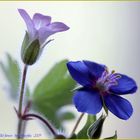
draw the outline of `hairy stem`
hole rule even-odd
[[[78,119],[71,133],[70,137],[72,137],[76,130],[80,122],[84,115],[84,113],[82,113]]]
[[[33,117],[38,119],[42,121],[49,129],[54,136],[55,138],[57,136],[57,132],[56,131],[53,127],[49,122],[49,121],[40,116],[36,114],[25,114],[23,117],[23,119],[27,120],[25,119],[31,119]]]
[[[21,86],[20,95],[19,102],[18,113],[19,117],[18,128],[18,133],[17,137],[18,139],[24,136],[20,136],[23,134],[21,134],[22,130],[22,124],[23,124],[21,116],[22,116],[22,112],[23,98],[25,87],[25,83],[26,79],[27,71],[28,66],[26,64],[24,67],[23,73]]]
[[[21,88],[19,101],[19,105],[18,112],[20,116],[22,114],[22,110],[23,98],[25,86],[26,77],[27,73],[27,69],[28,67],[26,64],[24,67],[22,79]]]

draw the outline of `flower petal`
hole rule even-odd
[[[55,33],[65,31],[69,29],[70,28],[63,23],[59,22],[55,22],[53,23],[52,23],[47,26],[40,28],[38,32],[39,36],[40,43],[43,44],[49,36]]]
[[[129,119],[133,112],[133,110],[132,106],[129,101],[119,96],[111,94],[107,94],[109,95],[104,96],[104,99],[106,107],[115,115],[119,118],[125,120]]]
[[[100,96],[100,94],[96,91],[95,91],[88,89],[84,88],[80,90],[78,90],[76,91],[74,97],[73,96],[73,101],[75,105],[75,106],[79,112],[84,112],[95,115],[96,114],[101,110],[102,106],[102,102]]]
[[[91,87],[92,86],[92,82],[90,78],[90,74],[87,67],[85,65],[82,61],[78,61],[74,62],[71,61],[67,63],[67,66],[70,73],[74,80],[75,80],[80,84],[84,86],[88,86]]]
[[[53,34],[52,30],[51,32],[47,27],[43,27],[39,29],[38,32],[39,37],[39,41],[41,45],[46,41],[49,36]]]
[[[69,27],[63,23],[61,22],[54,22],[48,25],[48,29],[54,33],[59,32],[65,31],[69,29]]]
[[[120,74],[118,74],[122,77],[118,79],[117,82],[118,84],[114,86],[112,86],[110,87],[110,91],[114,93],[115,94],[119,94],[119,95],[132,93],[136,92],[137,88],[136,82],[131,78],[125,75]]]
[[[39,13],[35,13],[37,14],[34,14],[33,19],[34,24],[36,29],[40,29],[40,28],[48,25],[48,23],[49,25],[51,21],[51,17],[50,16],[46,16]]]
[[[105,70],[106,66],[104,65],[93,62],[85,60],[83,61],[86,66],[87,66],[89,70],[96,79],[99,79],[97,78],[101,77],[102,74]]]
[[[24,20],[26,24],[28,31],[30,39],[34,39],[34,38],[36,34],[36,30],[34,26],[34,24],[27,12],[23,9],[18,9],[18,10],[20,14]]]

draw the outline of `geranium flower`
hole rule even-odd
[[[46,16],[39,13],[36,13],[34,14],[32,20],[30,17],[27,12],[23,9],[18,9],[18,10],[20,14],[24,20],[26,24],[27,28],[27,29],[22,45],[21,53],[21,57],[23,61],[26,65],[31,65],[35,63],[38,59],[42,52],[44,48],[49,42],[53,40],[54,39],[47,40],[49,36],[50,36],[56,33],[68,30],[69,28],[68,26],[61,22],[52,22],[51,24],[51,18],[50,16]]]
[[[42,14],[38,13],[36,13],[34,14],[32,20],[30,17],[27,12],[23,9],[18,9],[18,10],[20,14],[24,20],[26,24],[29,36],[30,41],[32,41],[36,39],[38,39],[40,44],[40,46],[44,46],[45,43],[46,45],[46,41],[49,36],[55,34],[55,33],[65,31],[69,29],[69,27],[63,23],[61,22],[52,22],[51,24],[51,18],[50,16],[46,16]]]
[[[115,115],[121,119],[127,120],[132,114],[133,110],[132,106],[129,101],[125,99],[120,96],[121,95],[131,94],[136,92],[137,88],[136,82],[131,78],[125,75],[119,73],[115,73],[115,70],[110,73],[105,65],[102,65],[94,62],[88,61],[77,61],[75,62],[68,62],[67,65],[69,71],[74,80],[76,80],[79,84],[83,86],[83,87],[75,91],[75,93],[73,99],[75,106],[79,112],[85,112],[89,114],[97,114],[102,108],[104,104],[114,115]]]

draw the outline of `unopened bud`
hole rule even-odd
[[[106,117],[107,116],[101,115],[99,119],[94,122],[88,129],[87,134],[90,139],[99,139],[101,135],[102,131],[103,124]]]

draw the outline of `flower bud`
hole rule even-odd
[[[27,32],[26,32],[22,45],[21,53],[21,57],[24,63],[28,65],[31,65],[35,63],[40,55],[41,47],[40,49],[40,44],[38,39],[36,39],[32,41],[29,40],[29,36]]]
[[[99,139],[102,132],[103,123],[104,123],[106,117],[107,116],[101,115],[99,119],[97,120],[88,128],[87,133],[87,134],[90,139]]]

